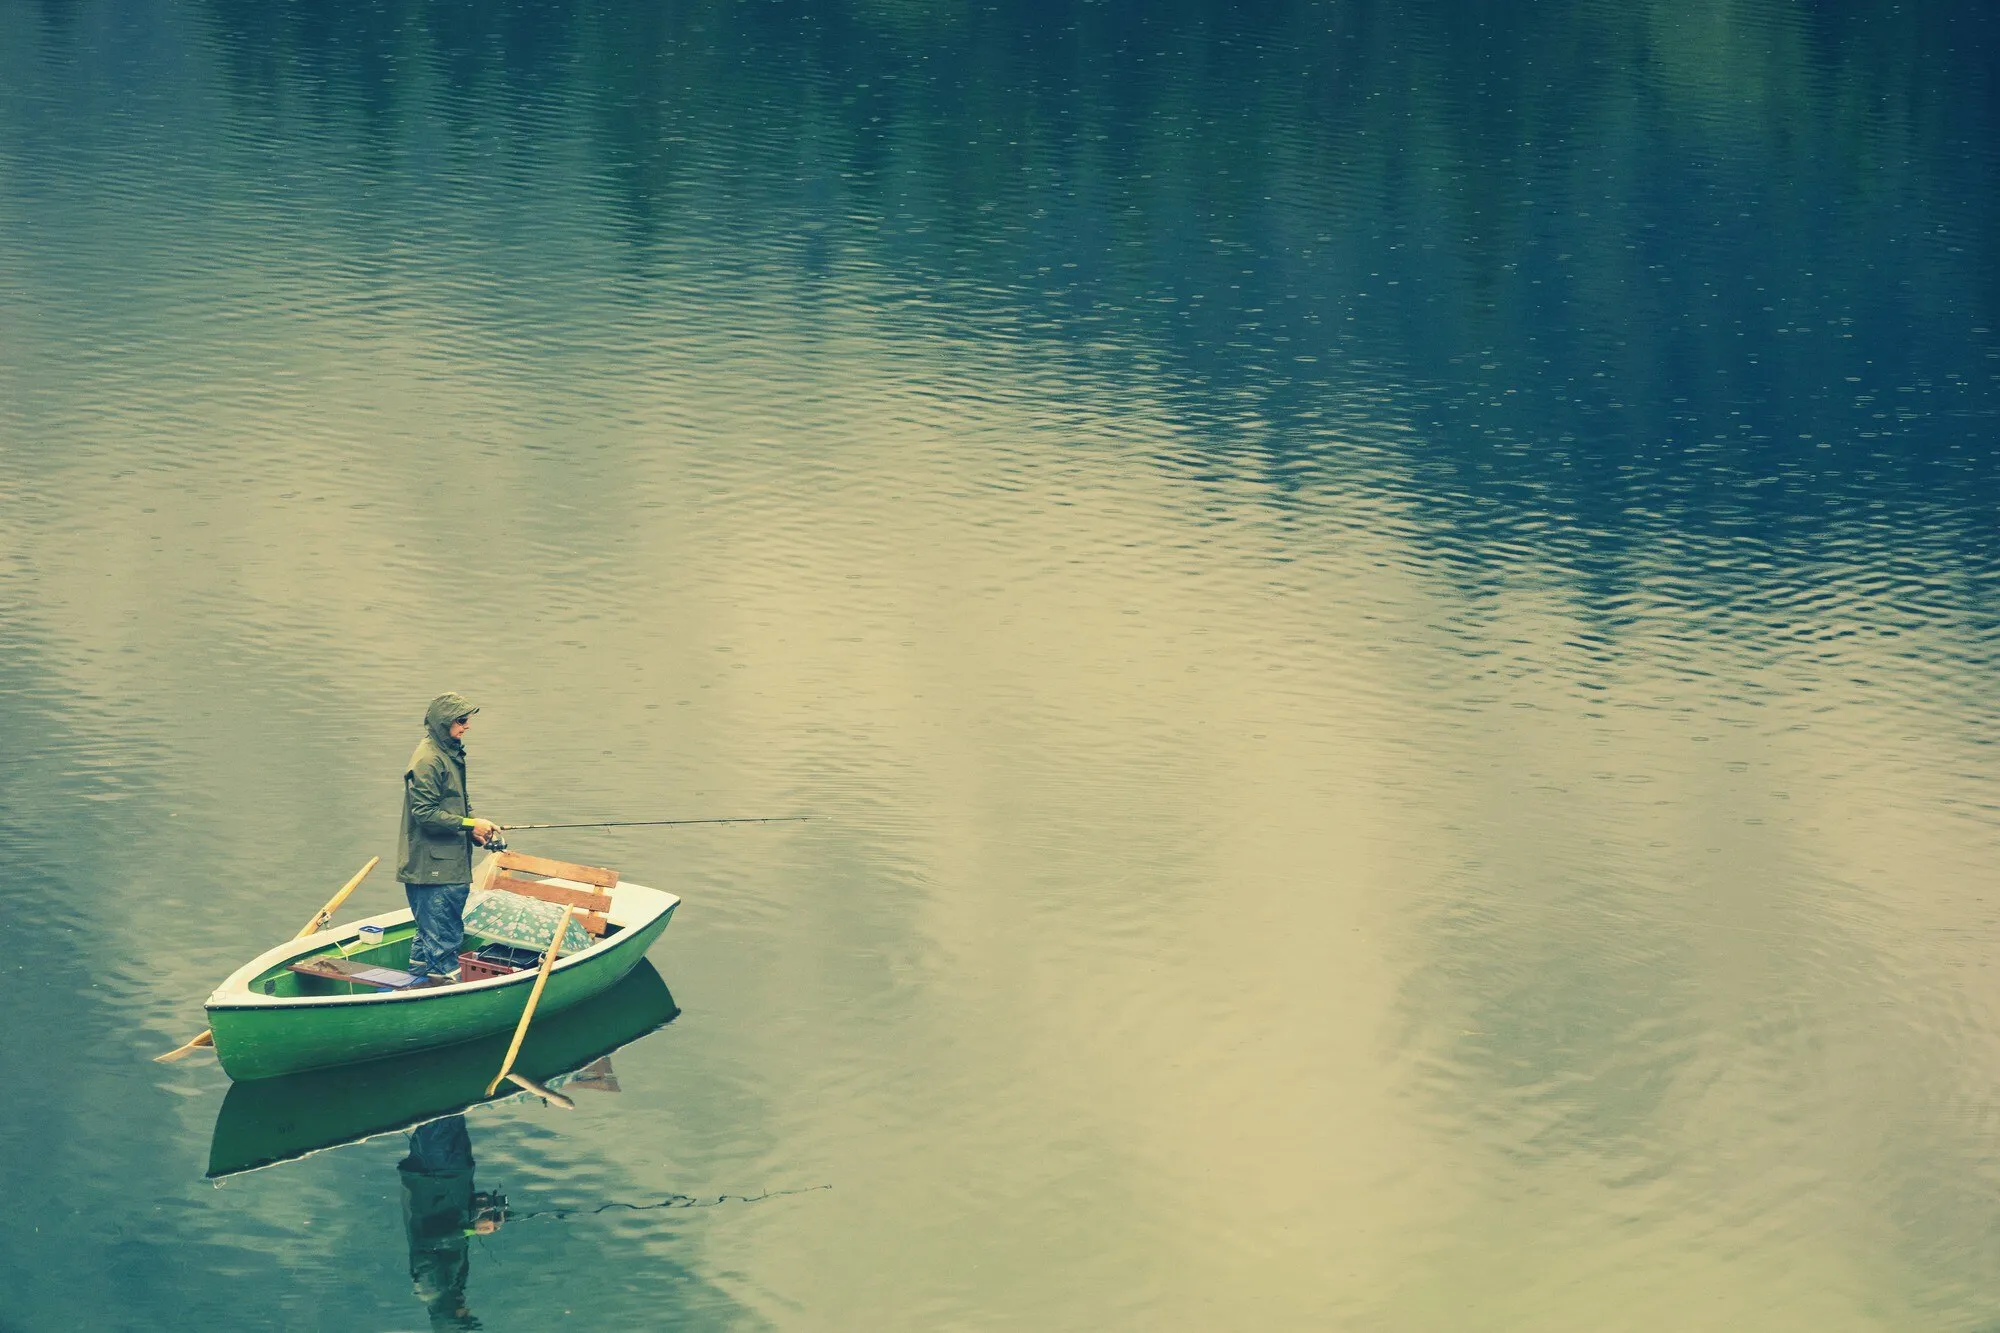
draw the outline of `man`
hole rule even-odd
[[[463,938],[463,913],[471,882],[472,843],[483,844],[500,831],[497,825],[471,815],[463,738],[477,707],[458,693],[445,693],[432,701],[425,714],[426,735],[418,744],[406,768],[398,878],[403,882],[416,927],[411,949],[410,971],[420,977],[418,984],[435,984],[458,979],[458,957]]]

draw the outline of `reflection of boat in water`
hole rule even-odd
[[[396,1058],[232,1084],[217,1116],[207,1176],[227,1176],[432,1120],[482,1102],[519,1094],[509,1085],[490,1099],[484,1091],[502,1062],[511,1034],[501,1033],[485,1039]],[[679,1012],[663,979],[650,962],[642,961],[620,981],[597,996],[532,1023],[514,1069],[536,1083],[549,1084],[670,1022]]]

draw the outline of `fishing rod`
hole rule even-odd
[[[679,826],[727,824],[755,824],[775,822],[799,822],[809,820],[810,816],[794,816],[622,821],[596,821],[522,824],[497,826],[503,831],[558,829],[572,829]],[[488,838],[484,845],[487,850],[497,853],[508,850],[508,843],[502,838],[496,835]]]
[[[673,826],[807,821],[813,817],[800,815],[773,817],[743,817],[625,821],[588,821],[569,823],[535,823],[515,825],[498,825],[504,831],[562,829]]]

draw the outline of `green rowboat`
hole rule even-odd
[[[497,1033],[484,1039],[399,1058],[233,1084],[224,1099],[214,1127],[207,1175],[220,1178],[411,1127],[483,1103],[528,1096],[511,1083],[490,1097],[485,1091],[506,1050],[511,1034]],[[542,1085],[561,1088],[569,1075],[671,1022],[679,1012],[664,981],[649,962],[644,961],[603,993],[544,1019],[538,1013],[516,1061],[515,1070]]]
[[[403,909],[350,922],[272,948],[238,969],[206,1000],[206,1011],[220,1063],[233,1080],[266,1079],[322,1067],[358,1064],[511,1031],[520,1018],[537,974],[532,970],[432,987],[380,991],[362,982],[331,979],[299,971],[296,967],[336,962],[349,969],[376,967],[394,971],[407,967],[414,928],[409,910]],[[672,894],[630,883],[600,884],[550,877],[536,884],[499,880],[542,892],[610,896],[610,907],[601,913],[601,937],[554,962],[538,1006],[536,1021],[607,990],[638,965],[666,927],[679,899]],[[360,931],[365,925],[382,928],[381,944],[364,945]],[[466,950],[494,942],[467,930]]]

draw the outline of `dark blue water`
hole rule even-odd
[[[0,0],[0,1072],[0,1328],[524,1328],[1986,1329],[1993,1326],[2000,1040],[1996,658],[2000,630],[2000,49],[1983,5],[1704,3],[713,4]],[[545,835],[526,849],[608,864],[686,900],[653,956],[681,1016],[612,1056],[618,1090],[477,1105],[415,1146],[401,1129],[209,1183],[228,1081],[211,1060],[151,1063],[202,1026],[201,998],[393,841],[399,776],[426,700],[453,687],[483,702],[472,767],[481,810],[511,822],[812,812],[809,826]],[[426,1198],[477,1232],[416,1255]],[[395,904],[386,876],[353,900],[358,915]]]

